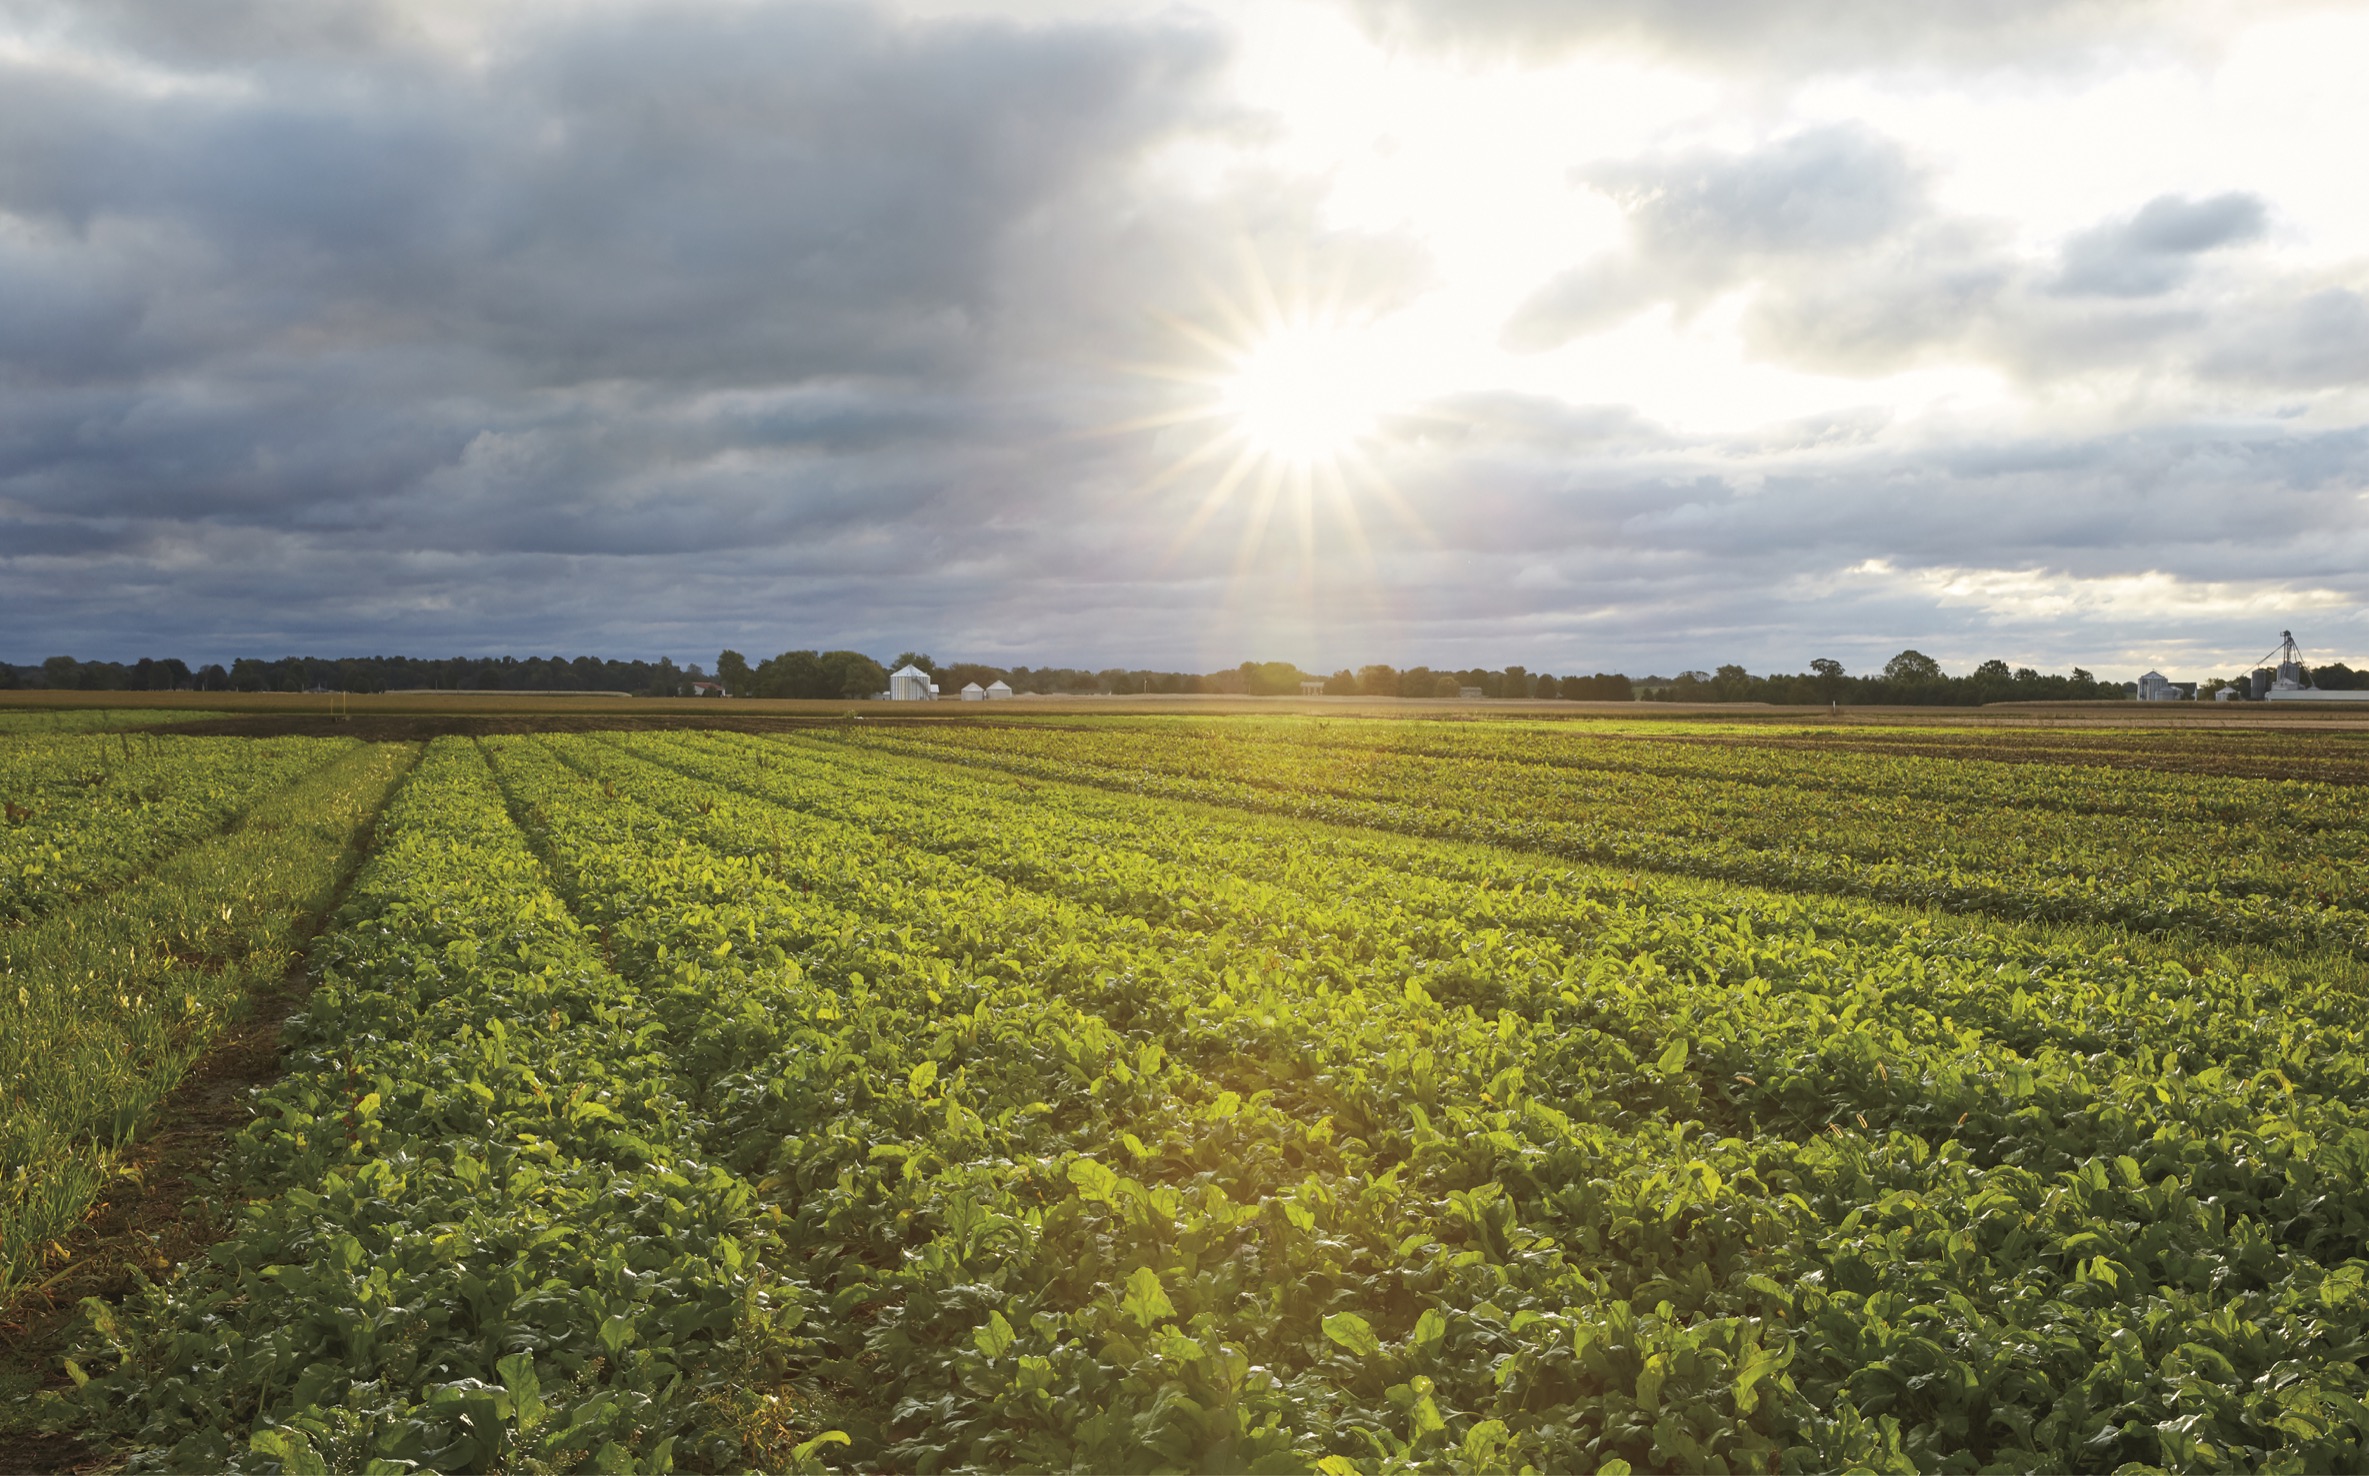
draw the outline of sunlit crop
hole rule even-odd
[[[2346,1468],[2363,1444],[2369,1306],[2369,1007],[2353,986],[2361,904],[2339,864],[2353,790],[2082,765],[1461,725],[1153,724],[738,735],[627,733],[438,742],[396,795],[334,932],[289,1065],[238,1149],[258,1199],[209,1263],[99,1318],[77,1359],[80,1419],[181,1468],[691,1469],[1492,1470]]]

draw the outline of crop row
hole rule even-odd
[[[406,1469],[668,1470],[679,1452],[711,1470],[739,1455],[729,1399],[798,1314],[758,1282],[747,1249],[763,1240],[746,1185],[702,1160],[666,1020],[648,997],[603,965],[597,946],[557,899],[472,745],[435,742],[386,811],[376,849],[315,958],[323,980],[290,1030],[292,1061],[237,1144],[236,1168],[257,1195],[207,1262],[97,1318],[78,1401],[87,1420],[131,1442],[135,1467],[304,1471]]]
[[[305,928],[355,861],[365,826],[410,758],[409,750],[339,743],[309,750],[330,760],[258,801],[235,828],[174,853],[141,879],[0,934],[0,1215],[0,1296],[12,1290],[86,1210],[119,1148],[255,990],[276,983],[295,961]],[[266,773],[279,765],[258,756]]]
[[[1051,784],[803,742],[637,736],[491,743],[501,788],[576,918],[561,909],[468,748],[438,744],[390,813],[307,1026],[312,1051],[248,1141],[265,1200],[212,1267],[123,1317],[96,1395],[176,1461],[626,1464],[790,1464],[845,1452],[863,1466],[1619,1467],[2331,1465],[2365,1435],[2353,1343],[2363,1335],[2362,1007],[2302,981],[2099,956],[1819,898],[1796,899]],[[685,1328],[615,1291],[602,1254],[647,1277],[671,1265]],[[660,1168],[689,1230],[621,1211]]]
[[[2084,764],[2118,750],[2044,748],[2024,735],[1997,734],[1978,744],[1947,733],[1918,735],[1930,741],[1904,751],[1905,736],[1891,730],[1843,735],[1792,730],[1709,730],[1697,725],[1336,721],[1298,718],[1229,720],[1224,726],[1158,717],[1095,722],[1087,729],[1018,723],[1018,731],[1092,732],[1109,741],[1113,755],[1135,745],[1160,754],[1168,768],[1204,755],[1315,748],[1339,764],[1427,760],[1681,780],[1913,803],[1944,820],[2009,808],[2213,824],[2241,823],[2274,831],[2369,830],[2369,806],[2353,786],[2292,780],[2267,782]],[[2034,760],[2049,762],[2058,772],[2041,776],[2027,772]],[[2063,782],[2068,768],[2081,770],[2078,783]],[[968,727],[940,730],[959,741]]]
[[[352,749],[346,740],[287,739],[259,745],[246,740],[114,734],[65,737],[0,745],[0,926],[22,922],[65,901],[104,892],[179,847],[224,827],[256,799]]]
[[[2036,919],[2113,924],[2227,941],[2369,950],[2369,887],[2350,858],[2359,842],[2345,829],[2290,833],[2240,820],[2183,822],[2149,815],[2088,815],[1999,801],[1980,807],[1944,808],[1920,799],[1631,772],[1594,773],[1505,757],[1489,737],[1466,759],[1331,752],[1320,732],[1292,742],[1221,739],[1163,744],[1155,735],[971,728],[833,731],[830,741],[1183,800],[1775,887]],[[2047,795],[2091,783],[2089,772],[2024,766],[2007,770],[2026,790]]]
[[[1826,1173],[1808,1284],[1840,1286],[1848,1317],[1826,1307],[1816,1373],[1903,1417],[1922,1464],[1945,1464],[1967,1443],[2011,1459],[2018,1431],[2065,1465],[2090,1464],[2119,1445],[2178,1463],[2213,1463],[2243,1449],[2264,1460],[2317,1437],[2323,1454],[2360,1434],[2357,1370],[2290,1386],[2291,1405],[2238,1398],[2292,1335],[2340,1349],[2362,1314],[2344,1289],[2358,1284],[2362,1196],[2320,1197],[2348,1176],[2359,1152],[2363,1009],[2351,996],[2311,999],[2308,982],[2282,996],[2265,982],[2104,960],[2049,979],[1988,967],[1951,982],[1939,959],[1903,960],[1840,944],[1835,962],[1780,989],[1754,977],[1774,951],[1745,930],[1748,964],[1709,986],[1619,962],[1619,947],[1564,975],[1556,997],[1597,1030],[1619,1015],[1614,1060],[1672,1050],[1671,1032],[1693,1032],[1695,1101],[1642,1101],[1633,1083],[1604,1094],[1656,1116],[1717,1111],[1722,1095],[1768,1083],[1754,1113],[1800,1125],[1825,1109],[1861,1132],[1830,1129],[1786,1151],[1865,1146],[1866,1172]],[[1047,822],[1050,786],[1000,827],[1025,846],[1045,839],[1044,874],[1085,873],[1120,836],[1205,834],[1218,824],[1152,824],[1148,806],[1128,833],[1106,823],[1066,857]],[[1887,1320],[1930,1297],[1945,1309],[1907,1341],[1916,1389],[1886,1390]],[[873,789],[877,823],[927,792],[932,822],[956,807],[946,784],[909,769]],[[818,803],[862,803],[864,783],[843,770],[800,785],[766,768],[751,783],[794,786]],[[2140,1328],[2197,1339],[2187,1351],[2162,1342],[2136,1370],[2106,1355]],[[2099,1415],[2170,1398],[2158,1430]],[[1864,1090],[1860,1111],[1830,1097],[1797,1114],[1787,1102],[1836,1088]],[[2180,1423],[2179,1406],[2217,1388],[2215,1420]],[[1487,1101],[1484,1081],[1440,1085],[1440,1100]],[[1345,941],[1329,887],[1317,892],[1332,942]],[[2198,1376],[2182,1366],[2219,1347],[2232,1363]],[[710,746],[732,740],[633,739],[642,748]],[[1521,1035],[1557,1041],[1555,1020],[1528,1019]],[[1765,1128],[1712,1118],[1767,1148]],[[2101,1296],[2091,1280],[2120,1277],[2117,1294]],[[858,855],[849,864],[873,874],[882,858]],[[1236,957],[1273,941],[1236,938]],[[1964,1023],[1987,1016],[2003,1040]],[[2352,1309],[2321,1323],[2322,1305]],[[707,825],[726,808],[710,796]]]

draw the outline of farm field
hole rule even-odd
[[[1380,1471],[2358,1469],[2369,1442],[2369,791],[2369,737],[2343,732],[1064,716],[1036,721],[823,724],[791,732],[564,732],[394,743],[59,730],[1,741],[0,954],[0,1240],[16,1295],[242,997],[304,955],[315,985],[223,1171],[246,1201],[211,1253],[87,1312],[61,1380],[14,1414],[140,1467],[271,1471],[961,1469]]]

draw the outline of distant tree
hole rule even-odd
[[[1455,698],[1461,696],[1463,688],[1467,685],[1457,674],[1442,674],[1434,678],[1432,696],[1442,698]]]
[[[1361,695],[1356,675],[1347,669],[1341,669],[1326,680],[1324,690],[1326,695],[1345,696]]]
[[[1943,674],[1937,661],[1913,649],[1907,649],[1892,658],[1884,666],[1883,675],[1887,680],[1905,683],[1941,681]]]
[[[914,666],[934,676],[938,674],[937,665],[930,656],[925,653],[906,651],[900,653],[888,669],[892,671],[902,669],[907,666]]]
[[[1831,704],[1837,703],[1844,690],[1845,670],[1841,662],[1828,658],[1816,658],[1810,664],[1816,689],[1820,699]]]
[[[843,699],[864,699],[874,697],[889,687],[889,671],[876,661],[860,653],[851,651],[824,652],[817,662],[825,689],[815,695]]]
[[[21,678],[17,668],[12,663],[0,662],[0,690],[18,690],[21,685]]]
[[[751,696],[752,671],[742,653],[728,648],[720,652],[716,661],[716,680],[725,687],[730,696]]]
[[[1240,667],[1248,694],[1256,696],[1298,695],[1301,683],[1305,678],[1296,666],[1287,662],[1244,662]]]
[[[1994,658],[1981,662],[1976,668],[1973,675],[1982,679],[2005,682],[2013,680],[2011,669],[2003,660]]]
[[[44,685],[53,689],[68,689],[79,685],[82,664],[70,656],[61,655],[47,658],[42,662],[42,676]]]
[[[752,677],[752,695],[769,698],[809,698],[820,694],[822,678],[818,654],[810,649],[779,653],[760,664]]]
[[[1533,682],[1526,668],[1519,665],[1510,665],[1503,670],[1493,695],[1511,698],[1532,696]]]
[[[1394,697],[1400,694],[1400,673],[1388,665],[1366,665],[1357,670],[1357,683],[1360,694],[1370,697]]]

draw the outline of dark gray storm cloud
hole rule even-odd
[[[363,586],[415,587],[402,562],[424,554],[688,556],[863,540],[997,479],[995,438],[1049,429],[989,409],[1009,339],[1046,332],[1061,303],[1015,299],[1014,283],[1095,271],[1015,259],[1073,252],[1101,233],[1140,150],[1202,120],[1223,40],[1192,21],[1130,27],[903,24],[857,6],[611,8],[498,36],[491,60],[452,56],[406,29],[403,8],[251,4],[77,6],[33,18],[122,69],[173,68],[163,89],[94,68],[0,62],[0,544],[11,559],[9,624],[25,639],[104,641],[160,626],[153,611],[61,619],[39,560],[81,551],[221,568],[225,556],[357,563]],[[528,599],[474,638],[494,642],[539,619]],[[634,611],[582,634],[633,644]]]

